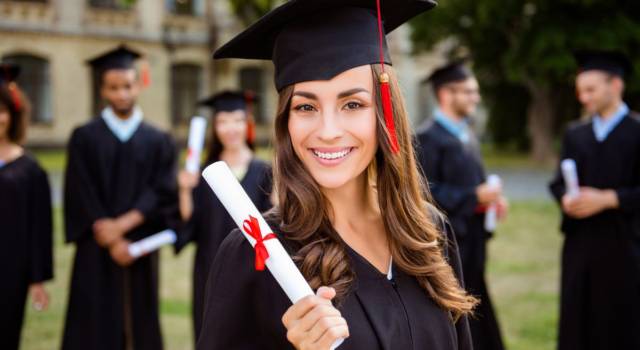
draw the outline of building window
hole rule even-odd
[[[176,64],[171,67],[171,89],[172,93],[171,104],[171,111],[172,123],[176,125],[184,123],[189,120],[193,116],[197,114],[197,103],[198,99],[201,95],[201,85],[202,69],[200,66],[192,64]]]
[[[51,103],[49,64],[47,60],[31,55],[18,54],[4,56],[2,60],[8,62],[16,64],[21,67],[21,72],[18,78],[17,83],[26,95],[30,102],[31,106],[31,123],[49,124],[53,121]]]
[[[204,13],[204,0],[165,0],[167,8],[170,13],[179,15],[196,16],[202,16]]]
[[[136,0],[89,0],[89,4],[91,7],[104,9],[123,10],[129,9],[135,4]]]
[[[265,97],[264,76],[262,68],[252,67],[240,69],[239,76],[241,90],[251,90],[258,97],[254,106],[254,117],[257,124],[266,124],[270,122],[266,117],[265,107],[265,103],[264,101]]]

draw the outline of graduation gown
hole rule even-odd
[[[504,348],[498,324],[485,281],[486,253],[486,243],[491,234],[484,229],[484,213],[477,210],[478,206],[476,187],[486,181],[486,177],[477,142],[473,139],[465,145],[439,123],[435,122],[417,136],[419,145],[418,150],[419,162],[426,177],[433,197],[438,206],[446,213],[453,227],[459,246],[466,289],[481,300],[475,312],[476,316],[469,321],[475,350],[499,350]]]
[[[394,350],[429,349],[433,350],[472,349],[467,319],[463,316],[456,324],[450,319],[450,314],[439,307],[418,284],[416,279],[393,266],[393,277],[392,281],[351,248],[346,246],[351,264],[356,276],[350,290],[338,308],[349,325],[350,337],[340,346],[341,350],[361,349],[374,350]],[[254,269],[254,250],[237,228],[225,239],[211,268],[206,293],[204,319],[196,350],[276,350],[295,349],[287,340],[286,329],[280,319],[292,304],[270,273],[266,271],[259,272]],[[449,236],[451,240],[445,253],[455,271],[460,272],[459,258],[453,237]],[[277,229],[278,225],[272,222],[271,227],[290,254],[295,252],[295,244],[285,239]]]
[[[0,247],[0,274],[2,278],[0,285],[0,349],[18,350],[25,306],[29,284],[42,282],[53,277],[52,258],[52,217],[50,188],[47,175],[31,156],[24,155],[0,167],[0,236],[2,240]]]
[[[595,137],[592,122],[583,122],[569,128],[564,136],[561,159],[575,159],[580,185],[603,189],[612,189],[617,192],[620,205],[619,209],[607,210],[585,219],[574,219],[563,214],[561,229],[565,236],[562,259],[561,309],[558,349],[640,349],[640,120],[630,115],[622,119],[603,142],[598,142]],[[565,185],[559,169],[550,185],[551,192],[559,203],[565,192]]]
[[[143,122],[128,141],[123,143],[113,135],[101,117],[97,118],[74,131],[68,146],[68,160],[64,191],[66,240],[76,245],[71,284],[62,349],[162,349],[158,307],[158,253],[153,253],[138,259],[130,267],[122,268],[112,260],[107,249],[100,247],[93,238],[92,224],[99,218],[114,218],[132,209],[137,209],[145,216],[144,224],[125,235],[128,240],[136,241],[164,229],[170,209],[175,209],[176,198],[175,169],[175,148],[170,137]]]
[[[197,186],[193,191],[194,210],[191,218],[179,231],[179,240],[177,246],[178,252],[190,242],[194,242],[197,246],[193,272],[193,296],[192,314],[196,340],[198,338],[201,325],[204,305],[204,292],[207,278],[211,264],[223,240],[236,226],[234,222],[222,204],[203,178],[201,178]],[[272,191],[271,167],[266,163],[257,159],[252,159],[243,178],[240,183],[260,212],[264,212],[271,208],[270,195]]]

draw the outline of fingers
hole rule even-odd
[[[334,288],[322,286],[317,290],[316,295],[322,298],[329,300],[331,300],[336,296],[336,292]]]
[[[310,310],[319,305],[327,305],[331,306],[330,300],[316,296],[307,296],[296,303],[289,308],[282,317],[282,321],[286,328],[290,328],[293,326],[293,322],[296,321],[301,320]]]
[[[333,344],[339,339],[345,339],[349,337],[349,332],[348,327],[346,323],[332,327],[326,330],[322,336],[316,344],[315,344],[317,349],[330,349]]]
[[[313,343],[322,343],[323,338],[328,331],[330,333],[336,331],[331,329],[338,328],[343,326],[346,328],[347,324],[345,319],[340,316],[325,316],[317,321],[313,328],[309,330],[308,335],[308,339]],[[339,335],[332,339],[334,340],[340,337]]]

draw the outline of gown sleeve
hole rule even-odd
[[[66,240],[68,242],[78,241],[91,232],[91,227],[96,220],[107,216],[105,209],[98,196],[98,190],[96,187],[96,182],[92,178],[89,169],[90,161],[96,161],[88,156],[87,149],[86,137],[81,129],[76,129],[72,135],[68,147],[68,159],[65,175],[64,198],[64,209]]]
[[[635,159],[635,168],[633,172],[635,175],[636,182],[632,186],[621,188],[615,189],[618,197],[619,205],[619,209],[624,212],[631,214],[640,215],[640,159]],[[637,156],[637,158],[640,157],[640,148],[635,153]],[[640,134],[636,137],[640,138]]]
[[[265,165],[265,166],[262,170],[263,173],[261,178],[260,187],[261,195],[260,199],[260,203],[256,203],[257,207],[260,212],[265,212],[270,209],[274,205],[271,201],[271,194],[273,191],[273,184],[272,169],[269,165]]]
[[[552,195],[558,203],[561,203],[562,198],[566,192],[566,188],[560,165],[558,165],[554,176],[552,180],[549,185],[549,188]],[[565,159],[575,157],[571,144],[571,139],[569,131],[566,131],[563,138],[561,151],[560,156],[560,162]]]
[[[178,213],[179,221],[177,232],[178,238],[174,248],[177,255],[191,242],[194,242],[198,240],[199,233],[202,228],[201,219],[202,221],[202,212],[205,205],[206,205],[204,195],[206,183],[203,177],[201,177],[197,186],[192,191],[193,209],[191,217],[184,222]]]
[[[42,169],[38,167],[32,183],[32,195],[30,229],[30,258],[29,283],[39,283],[51,279],[53,275],[52,231],[52,216],[50,188],[47,175]]]

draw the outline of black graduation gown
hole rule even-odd
[[[598,142],[594,135],[592,122],[584,122],[570,127],[565,134],[562,148],[561,159],[571,158],[575,160],[580,185],[604,189],[613,189],[617,191],[620,204],[619,209],[605,211],[585,219],[573,219],[563,214],[561,229],[565,236],[562,259],[561,307],[558,349],[640,349],[640,120],[627,115],[611,132],[603,142]],[[559,169],[550,185],[551,192],[559,203],[565,192],[565,184]]]
[[[170,137],[143,122],[130,139],[125,144],[115,137],[101,118],[97,118],[74,131],[68,146],[68,162],[65,181],[65,224],[67,241],[75,243],[76,248],[62,349],[124,349],[132,346],[136,349],[162,349],[158,307],[158,253],[153,253],[139,259],[127,268],[120,267],[111,258],[107,249],[101,248],[93,239],[92,224],[99,218],[116,217],[134,208],[140,210],[145,218],[144,224],[127,234],[126,238],[135,241],[164,229],[169,213],[169,208],[173,209],[176,201],[175,166],[175,148]]]
[[[352,249],[346,246],[356,278],[350,291],[339,306],[342,315],[348,323],[350,336],[338,349],[396,350],[427,349],[433,350],[472,349],[467,319],[463,317],[455,324],[451,319],[449,313],[439,308],[414,279],[394,266],[392,282]],[[206,292],[204,319],[196,350],[282,350],[295,348],[287,341],[286,330],[280,319],[292,304],[268,271],[259,272],[254,269],[254,251],[240,231],[236,229],[223,242],[210,271]],[[448,246],[446,253],[454,270],[460,273],[459,257],[454,240]],[[293,243],[284,239],[281,233],[275,232],[287,250],[293,254]],[[278,227],[270,223],[272,228]]]
[[[198,338],[201,324],[204,305],[204,293],[209,269],[223,240],[236,226],[234,222],[222,204],[203,178],[201,178],[199,184],[193,191],[194,210],[192,217],[179,231],[179,241],[177,245],[178,252],[189,242],[193,242],[197,244],[193,273],[193,296],[192,315],[195,335],[195,339]],[[248,167],[247,171],[240,183],[260,212],[264,212],[271,208],[270,194],[272,190],[271,169],[267,163],[257,159],[252,159]]]
[[[52,257],[52,217],[50,188],[47,175],[33,158],[26,154],[0,167],[0,236],[2,240],[0,247],[0,275],[2,279],[0,286],[0,343],[0,349],[18,349],[19,345],[25,305],[30,284],[42,282],[53,278]]]
[[[475,192],[477,186],[486,181],[486,177],[479,150],[474,140],[467,144],[463,143],[436,121],[431,126],[417,136],[419,144],[418,150],[419,162],[428,181],[431,193],[436,203],[447,215],[452,225],[459,245],[466,289],[481,300],[475,312],[476,316],[469,321],[475,350],[499,350],[504,348],[497,319],[490,299],[485,280],[486,254],[486,243],[491,234],[484,229],[485,214],[476,210],[478,203]]]

